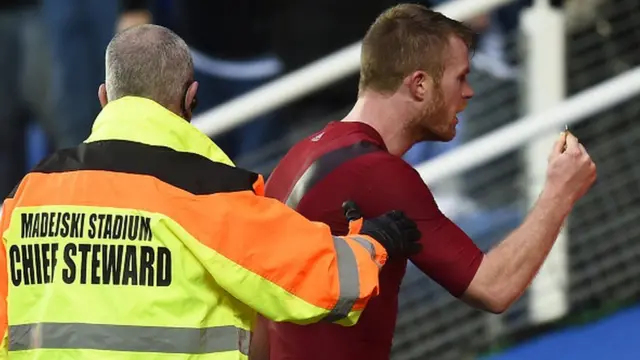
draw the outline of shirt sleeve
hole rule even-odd
[[[271,320],[305,324],[321,321],[332,322],[346,326],[354,325],[370,299],[379,293],[379,272],[387,258],[387,251],[372,238],[364,235],[333,236],[328,226],[322,223],[310,221],[281,202],[246,191],[242,192],[216,194],[210,197],[212,201],[208,206],[205,199],[202,208],[206,210],[210,225],[216,230],[210,236],[199,238],[200,243],[207,247],[197,251],[203,264],[221,287],[235,298]]]
[[[416,222],[422,235],[421,241],[424,250],[410,259],[421,271],[443,287],[454,296],[458,297],[462,295],[475,275],[483,257],[483,253],[463,231],[440,211],[430,190],[415,169],[401,159],[384,154],[384,158],[376,159],[367,170],[368,178],[362,195],[358,197],[357,202],[362,204],[362,209],[370,209],[375,213],[362,215],[367,216],[374,216],[393,209],[403,210],[408,217]]]

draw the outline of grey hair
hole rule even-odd
[[[170,30],[162,26],[145,24],[128,29],[115,35],[107,47],[105,59],[106,65],[106,88],[108,101],[113,101],[125,96],[138,96],[153,100],[166,107],[173,107],[179,105],[183,100],[186,87],[193,80],[194,74],[193,63],[188,46],[180,37]]]

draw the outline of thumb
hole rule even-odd
[[[579,142],[577,138],[573,134],[569,133],[566,136],[566,145],[567,149],[574,148],[579,148]]]
[[[561,132],[560,136],[556,141],[553,147],[552,154],[551,153],[552,156],[561,154],[563,153],[566,146],[567,138],[567,133],[568,132],[565,131]]]

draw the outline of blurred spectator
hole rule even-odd
[[[117,2],[112,0],[47,0],[42,2],[47,21],[49,38],[52,46],[53,60],[53,90],[55,106],[55,147],[60,148],[72,147],[83,141],[89,134],[94,120],[101,108],[96,96],[98,87],[104,78],[104,52],[114,32],[117,9]]]
[[[43,127],[51,134],[54,127],[51,116],[51,101],[49,87],[49,53],[43,31],[37,0],[5,0],[0,2],[0,73],[0,196],[5,197],[19,181],[27,170],[26,157],[26,130],[30,120],[34,118],[40,121]],[[95,90],[93,94],[95,102]]]
[[[273,14],[279,11],[278,3],[260,0],[210,1],[192,0],[181,0],[172,2],[175,18],[171,19],[174,31],[184,39],[191,48],[197,80],[200,84],[199,90],[198,107],[194,114],[199,114],[236,97],[279,76],[283,68],[278,56],[274,53],[271,38]],[[282,133],[274,113],[261,116],[248,124],[237,128],[216,138],[216,142],[234,159],[243,154],[255,150]],[[144,11],[149,11],[150,1],[140,0],[121,0],[123,9],[120,19],[119,30],[151,19],[144,19]]]

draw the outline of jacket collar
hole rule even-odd
[[[107,140],[122,140],[136,142],[148,145],[168,147],[176,151],[194,153],[206,157],[212,161],[234,166],[233,162],[229,158],[210,138],[185,120],[152,100],[140,97],[128,96],[108,103],[99,114],[93,125],[91,134],[85,143]]]

